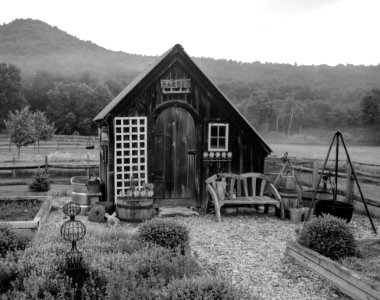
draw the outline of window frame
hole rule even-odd
[[[208,151],[220,152],[227,151],[228,151],[229,135],[229,123],[221,122],[210,122],[208,125]],[[217,136],[211,136],[211,131],[214,126],[218,128],[217,132]],[[211,144],[211,139],[213,138],[217,138],[217,147],[212,147]],[[225,128],[225,136],[220,136],[219,131],[220,126]],[[219,142],[220,137],[225,139],[225,145],[224,147],[220,147]]]

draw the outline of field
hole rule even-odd
[[[17,149],[13,143],[10,147],[7,136],[3,135],[0,135],[0,165],[4,166],[7,165],[12,165],[14,160],[16,165],[18,164],[39,163],[43,163],[46,155],[49,162],[86,162],[87,159],[91,161],[98,161],[99,157],[99,142],[95,137],[87,136],[54,136],[54,138],[48,141],[41,141],[39,150],[37,149],[37,145],[30,145],[21,148],[20,157],[17,156]],[[86,149],[92,145],[94,149]]]
[[[309,159],[317,159],[323,161],[325,160],[329,146],[330,145],[308,145],[274,144],[269,144],[273,151],[272,155],[275,155],[279,157],[283,156],[284,152],[289,152],[289,157],[293,157]],[[355,162],[364,164],[377,165],[380,167],[380,147],[372,146],[352,146],[346,145],[349,154],[352,161]],[[343,147],[340,143],[339,152],[339,160],[346,160],[346,155]],[[335,160],[335,143],[330,153],[329,160]]]

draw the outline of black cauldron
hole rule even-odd
[[[329,214],[339,218],[344,219],[348,223],[351,221],[353,213],[354,207],[352,204],[346,202],[330,200],[318,200],[315,204],[315,213],[317,217],[322,216],[322,214]]]

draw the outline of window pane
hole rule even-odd
[[[213,137],[217,137],[218,135],[218,127],[214,125],[211,125],[211,136]]]
[[[210,148],[215,149],[218,147],[218,139],[216,138],[210,138]]]
[[[226,140],[223,136],[223,138],[219,138],[219,147],[220,149],[224,149],[226,146]]]
[[[222,137],[226,137],[226,127],[224,126],[220,126],[219,129],[219,136]]]

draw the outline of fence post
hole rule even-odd
[[[314,190],[318,190],[318,186],[317,186],[319,178],[318,161],[316,160],[313,161],[313,165],[312,182],[312,187]]]
[[[87,154],[87,176],[88,178],[90,174],[89,163],[89,154]]]
[[[13,168],[12,173],[13,178],[16,178],[16,170],[14,169]],[[13,166],[15,166],[15,158],[13,155]]]
[[[57,150],[59,150],[60,145],[59,144],[60,140],[58,136],[57,139]]]
[[[48,171],[48,157],[46,154],[45,159],[45,172],[47,175]]]
[[[353,200],[354,190],[354,182],[352,174],[352,170],[350,165],[348,161],[347,160],[346,167],[347,172],[346,183],[346,196],[345,201],[352,204]]]

